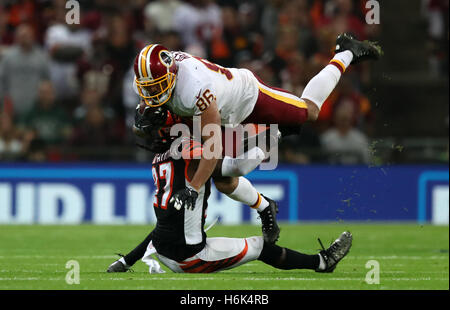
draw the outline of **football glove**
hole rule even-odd
[[[180,190],[173,195],[169,201],[169,206],[170,206],[174,207],[177,211],[184,207],[186,209],[194,210],[196,201],[198,196],[198,194],[194,189],[187,187],[181,190]]]

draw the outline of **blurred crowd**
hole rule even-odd
[[[333,56],[336,35],[349,30],[360,39],[377,39],[380,30],[377,25],[365,24],[366,1],[354,0],[157,0],[80,0],[80,24],[67,24],[66,18],[70,8],[66,8],[66,0],[2,0],[0,4],[0,160],[42,161],[107,160],[136,159],[135,141],[130,128],[138,98],[130,86],[133,78],[132,64],[138,51],[149,43],[159,43],[171,50],[182,50],[228,67],[248,68],[261,77],[267,84],[286,89],[300,96],[307,82],[325,66]],[[374,114],[372,104],[366,94],[370,84],[370,66],[364,64],[349,69],[322,109],[318,123],[304,126],[301,137],[289,137],[280,145],[282,161],[296,163],[325,162],[340,164],[367,164],[371,162],[369,140],[373,133]]]
[[[436,77],[444,76],[449,74],[449,53],[448,40],[449,8],[449,0],[422,0],[422,15],[426,22],[427,26],[427,41],[428,63],[431,74]]]

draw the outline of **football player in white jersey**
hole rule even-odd
[[[133,86],[141,98],[148,106],[155,107],[164,106],[181,117],[200,116],[202,137],[203,142],[213,146],[210,151],[220,155],[209,158],[202,158],[188,188],[174,194],[184,196],[195,195],[211,176],[222,151],[222,136],[216,132],[203,132],[204,127],[213,124],[218,126],[249,123],[260,124],[277,124],[284,127],[300,127],[304,122],[316,120],[324,102],[330,94],[349,65],[371,59],[377,59],[382,55],[381,48],[374,43],[366,41],[360,42],[348,34],[341,34],[336,41],[336,54],[329,64],[309,82],[300,98],[284,90],[268,86],[247,69],[225,68],[200,58],[181,52],[172,52],[158,44],[151,44],[142,49],[136,58],[134,64],[135,78]],[[236,191],[245,193],[245,184],[239,184],[238,178],[225,178],[221,180],[214,180],[217,188],[222,192],[231,194]],[[269,202],[262,200],[258,202],[266,206]]]

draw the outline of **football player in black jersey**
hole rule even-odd
[[[143,261],[152,261],[152,255],[156,256],[164,265],[174,272],[201,273],[215,272],[236,267],[250,261],[259,260],[276,268],[283,269],[310,269],[320,272],[333,272],[337,264],[349,252],[352,242],[352,235],[346,231],[327,248],[314,255],[305,254],[273,244],[264,240],[263,236],[256,236],[245,238],[208,238],[204,229],[208,199],[210,192],[210,180],[197,191],[190,193],[189,183],[199,164],[199,159],[185,159],[199,157],[203,151],[201,144],[187,137],[182,145],[182,151],[192,152],[187,156],[178,157],[176,153],[179,149],[170,147],[168,142],[165,150],[161,146],[161,152],[155,155],[152,165],[152,172],[156,190],[155,197],[153,205],[157,220],[156,227],[141,244],[128,254],[109,266],[107,272],[125,272],[139,259],[143,257]],[[147,251],[142,255],[143,250]]]
[[[271,155],[278,144],[279,137],[278,133],[263,126],[252,126],[243,130],[249,130],[247,139],[237,133],[233,141],[228,139],[222,127],[222,132],[224,136],[224,152],[215,169],[212,176],[216,189],[230,198],[248,206],[257,211],[262,224],[262,231],[264,240],[274,244],[279,237],[280,229],[276,220],[276,213],[278,213],[278,206],[276,202],[260,194],[245,176],[257,167],[260,163]],[[176,139],[170,135],[170,131],[178,125],[187,125],[188,131],[194,131],[192,122],[181,118],[162,107],[153,108],[141,103],[136,109],[134,131],[137,135],[146,139],[146,148],[155,153],[163,152]],[[179,200],[181,204],[189,203],[198,193],[190,186],[172,195],[183,197]],[[189,159],[189,150],[185,149],[183,157]],[[190,135],[190,132],[184,132],[185,135]],[[259,145],[264,141],[263,145]]]

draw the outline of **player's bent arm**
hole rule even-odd
[[[204,146],[202,156],[199,163],[198,168],[191,182],[191,186],[198,191],[207,181],[211,176],[222,153],[222,140],[220,127],[221,125],[221,120],[217,105],[214,100],[210,105],[201,115],[201,127],[203,146]],[[217,128],[217,130],[208,130],[204,131],[205,126],[209,126],[206,128]]]
[[[312,101],[308,99],[302,98],[306,103],[307,104],[308,116],[308,121],[316,121],[318,118],[320,111],[319,107]]]

